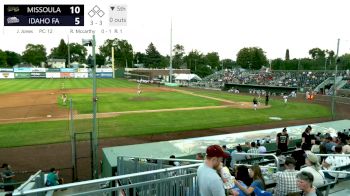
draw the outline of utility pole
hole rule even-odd
[[[172,66],[172,20],[171,18],[171,22],[170,37],[170,59],[169,74],[169,83],[172,83],[172,77],[173,73]]]
[[[337,70],[338,62],[338,58],[339,48],[340,40],[338,37],[337,46],[337,51],[335,61],[335,70],[334,81],[333,88],[332,103],[332,120],[335,120],[336,117],[335,112],[336,112],[335,109],[336,87]]]

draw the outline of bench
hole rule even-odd
[[[350,163],[349,165],[341,166],[340,167],[336,167],[335,171],[346,171],[350,170]],[[350,175],[348,174],[349,175],[345,178],[338,178],[339,174],[337,174],[335,179],[335,183],[336,181],[337,183],[343,181],[350,180]]]
[[[321,192],[325,192],[326,193],[322,195],[327,196],[328,196],[329,192],[330,189],[333,188],[336,183],[336,181],[331,181],[333,182],[329,182],[321,186],[317,187],[317,190]]]

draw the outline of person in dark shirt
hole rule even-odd
[[[306,150],[311,150],[312,144],[316,143],[315,142],[314,138],[311,134],[312,128],[309,124],[308,126],[302,134],[302,144],[306,143],[304,144],[306,144],[305,148],[306,146]]]
[[[305,152],[304,150],[306,146],[304,145],[306,144],[303,144],[303,148],[300,147],[302,146],[300,142],[299,142],[297,143],[296,144],[296,148],[294,152],[292,152],[291,157],[293,157],[296,161],[295,169],[298,170],[300,170],[300,167],[305,164]]]
[[[265,100],[265,104],[267,107],[269,100],[269,93],[266,93]]]
[[[277,148],[281,150],[281,152],[285,152],[288,151],[288,146],[289,136],[287,132],[287,130],[288,129],[284,128],[281,133],[278,133],[276,138]]]

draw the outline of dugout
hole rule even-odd
[[[245,92],[248,93],[249,91],[249,89],[262,90],[272,93],[280,94],[281,93],[285,93],[289,94],[293,91],[297,92],[298,88],[296,87],[289,87],[271,86],[257,85],[239,84],[229,83],[225,83],[223,90],[227,91],[228,90],[234,88],[232,89],[237,89],[241,92]]]

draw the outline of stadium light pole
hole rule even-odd
[[[340,40],[338,37],[337,46],[337,51],[335,61],[335,70],[334,81],[333,88],[332,103],[332,120],[335,120],[335,104],[336,88],[336,84],[337,72],[338,62],[338,58],[339,48]]]
[[[92,94],[93,100],[93,115],[92,140],[92,168],[93,178],[96,179],[98,178],[98,142],[97,125],[97,121],[96,117],[97,111],[97,100],[96,89],[97,85],[96,74],[96,57],[95,50],[96,44],[95,35],[93,35],[92,39],[83,39],[82,41],[84,46],[91,46],[92,48],[93,62],[93,96]]]
[[[111,49],[112,59],[112,69],[113,71],[112,75],[113,73],[113,78],[115,78],[115,67],[114,52],[115,48],[114,47],[118,45],[114,42],[113,41]]]

